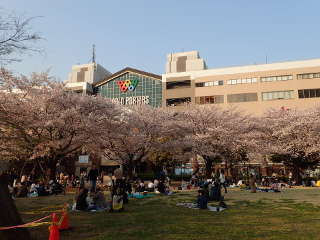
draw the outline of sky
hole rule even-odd
[[[197,0],[76,0],[1,0],[0,6],[3,10],[27,17],[40,16],[31,22],[32,30],[40,34],[44,38],[37,45],[44,50],[41,54],[24,55],[21,62],[12,64],[7,67],[17,73],[27,74],[35,72],[50,70],[51,75],[61,80],[66,80],[72,65],[90,63],[92,54],[92,45],[96,44],[96,61],[112,73],[127,67],[131,67],[157,74],[161,74],[165,72],[166,54],[176,52],[197,50],[210,68],[263,63],[270,62],[316,58],[320,58],[320,33],[319,29],[320,17],[320,0],[314,0]]]

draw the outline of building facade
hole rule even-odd
[[[149,105],[155,107],[160,107],[162,103],[162,87],[161,76],[154,74],[141,71],[136,69],[130,68],[126,68],[112,75],[107,77],[98,83],[94,84],[94,88],[96,89],[96,93],[100,95],[110,99],[114,102],[124,105]]]
[[[94,92],[93,84],[94,84],[102,80],[111,75],[111,73],[100,65],[94,62],[93,63],[78,65],[73,65],[72,68],[71,72],[69,73],[68,80],[64,81],[66,89],[70,91],[87,94],[93,94]]]
[[[216,104],[222,107],[227,107],[234,106],[243,111],[253,114],[262,114],[269,109],[304,109],[313,107],[320,104],[320,59],[307,60],[243,66],[211,69],[207,69],[205,62],[199,56],[197,51],[183,53],[169,54],[167,58],[166,73],[162,75],[163,94],[163,98],[162,102],[163,106],[181,106],[187,103],[202,104]]]

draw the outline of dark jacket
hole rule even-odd
[[[98,169],[91,169],[89,172],[88,176],[89,180],[97,180],[97,178],[99,174]]]
[[[84,190],[80,191],[78,198],[77,196],[76,205],[76,209],[79,210],[87,210],[88,206],[87,202],[86,201],[88,190],[86,189],[82,189]]]
[[[205,195],[202,195],[198,196],[197,202],[198,208],[203,209],[207,209],[208,199]]]

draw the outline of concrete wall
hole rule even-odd
[[[166,72],[167,73],[173,73],[191,71],[202,70],[206,69],[206,65],[204,60],[200,58],[199,53],[196,51],[191,51],[189,52],[175,53],[169,54],[167,55]]]
[[[110,75],[111,75],[111,73],[100,65],[95,63],[88,63],[90,64],[74,65],[72,66],[72,70],[70,74],[69,72],[68,80],[65,81],[66,83],[85,82],[92,84],[101,80]]]
[[[88,63],[90,64],[74,65],[72,66],[72,70],[70,74],[69,72],[68,80],[64,81],[68,90],[75,91],[81,91],[84,93],[92,93],[93,91],[92,84],[102,80],[107,77],[111,75],[112,74],[100,65],[96,63]]]
[[[298,89],[307,89],[320,88],[320,78],[306,79],[297,79],[297,74],[310,73],[320,73],[320,59],[314,59],[312,60],[298,61],[278,63],[225,68],[183,72],[177,73],[167,73],[162,76],[163,86],[163,101],[164,107],[167,98],[191,97],[193,104],[195,97],[203,96],[224,95],[224,103],[216,105],[225,108],[234,106],[245,112],[259,115],[271,108],[280,109],[283,107],[294,109],[292,108],[304,109],[316,106],[320,106],[320,97],[299,99],[298,94]],[[239,94],[241,93],[257,93],[259,101],[251,102],[227,103],[227,94]],[[262,101],[262,92],[284,91],[293,90],[293,99],[278,99]],[[191,79],[191,88],[171,89],[166,89],[165,84],[170,81],[185,80]],[[284,75],[292,75],[294,79],[284,81],[262,82],[260,77],[281,76]],[[227,81],[233,79],[240,79],[242,78],[257,78],[257,82],[244,84],[228,85]],[[224,84],[220,86],[195,87],[195,83],[223,80]]]

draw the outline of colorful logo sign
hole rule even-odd
[[[134,79],[130,80],[118,81],[118,84],[121,92],[127,92],[128,90],[130,91],[134,91],[136,87],[138,84],[138,79]]]

